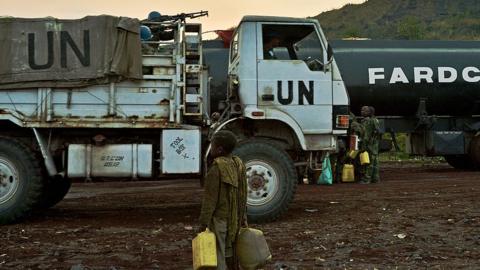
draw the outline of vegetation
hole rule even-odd
[[[392,150],[388,152],[380,153],[379,158],[380,162],[391,161],[395,161],[400,162],[404,161],[413,162],[417,162],[425,164],[434,163],[444,162],[444,157],[434,157],[416,156],[412,156],[406,153],[406,148],[407,134],[403,133],[398,133],[400,134],[396,134],[396,138],[399,148],[399,152],[392,146]],[[391,140],[391,135],[387,133],[383,134],[382,138],[386,140]]]
[[[350,37],[377,39],[403,39],[448,40],[476,40],[480,38],[480,5],[477,0],[458,0],[454,1],[442,0],[369,0],[361,4],[348,4],[339,9],[322,13],[314,17],[318,19],[329,39],[352,38]]]
[[[455,1],[439,0],[368,0],[361,4],[348,4],[341,8],[322,13],[314,17],[318,19],[328,39],[355,38],[384,39],[419,40],[476,40],[480,38],[480,4],[475,0],[459,0]],[[400,149],[380,154],[380,161],[400,161],[431,163],[444,162],[443,157],[427,157],[411,156],[406,153],[406,144],[407,138],[406,134],[397,134],[396,138]],[[383,139],[391,139],[390,134],[384,134]]]

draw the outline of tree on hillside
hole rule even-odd
[[[412,16],[407,16],[398,23],[397,28],[397,38],[401,39],[416,40],[424,39],[425,35],[425,27],[423,23],[418,19]]]
[[[347,28],[343,35],[344,38],[355,38],[362,37],[362,33],[361,32],[357,27],[353,26],[348,28]]]

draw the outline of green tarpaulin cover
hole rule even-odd
[[[141,47],[139,35],[140,24],[138,20],[124,17],[103,16],[89,16],[76,20],[63,20],[50,17],[34,19],[14,18],[5,17],[0,19],[0,89],[14,89],[35,87],[78,87],[127,79],[138,79],[142,78]]]

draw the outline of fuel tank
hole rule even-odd
[[[426,111],[429,115],[467,116],[480,114],[480,42],[472,41],[407,41],[339,40],[329,42],[333,49],[335,59],[350,96],[351,109],[356,115],[360,114],[360,106],[367,105],[375,107],[377,116],[412,116],[416,114],[420,101],[425,99]]]
[[[224,47],[224,44],[222,40],[206,40],[202,41],[203,51],[203,60],[208,69],[210,79],[209,83],[210,95],[210,111],[213,112],[218,111],[218,102],[226,100],[227,86],[228,62],[229,53],[229,49]]]

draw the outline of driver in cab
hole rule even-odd
[[[266,34],[264,38],[263,50],[264,54],[264,59],[267,60],[273,60],[277,59],[277,58],[274,52],[274,48],[279,47],[281,42],[281,40],[280,36],[277,32],[271,31],[267,33]]]

